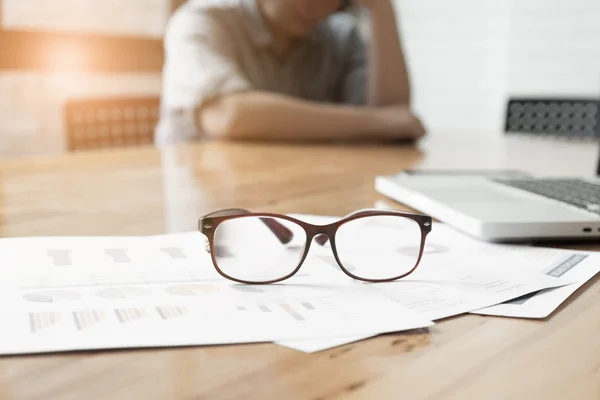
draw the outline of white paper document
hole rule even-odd
[[[422,274],[415,273],[415,277],[408,277],[396,282],[370,285],[401,305],[432,321],[466,313],[513,299],[548,288],[563,285],[558,280],[541,276],[522,276],[512,271],[506,271],[502,273],[489,273],[482,277],[479,271],[468,268],[455,267],[450,270],[456,273],[456,277],[444,276],[435,277],[432,273]],[[354,336],[345,340],[341,338],[303,341],[278,341],[278,344],[306,352],[312,352],[319,351],[365,338]]]
[[[464,235],[443,224],[434,224],[432,231],[427,238],[424,257],[418,269],[411,275],[398,281],[382,284],[370,285],[407,308],[430,320],[435,320],[471,312],[494,315],[524,316],[541,315],[554,310],[574,291],[574,287],[589,279],[600,270],[600,256],[590,253],[510,245],[497,245],[479,241]],[[358,340],[365,337],[354,336],[346,338],[300,341],[278,341],[279,344],[307,352],[318,351]],[[312,247],[313,255],[335,266],[335,260],[330,255],[332,249]],[[294,215],[300,219],[324,224],[332,221],[336,218]],[[382,228],[380,235],[389,234]]]
[[[237,284],[219,276],[205,251],[202,234],[192,233],[146,237],[44,238],[0,239],[0,317],[3,322],[0,334],[0,354],[11,354],[96,349],[243,343],[368,334],[373,331],[390,332],[429,327],[433,322],[401,306],[372,288],[341,276],[320,259],[309,259],[297,275],[284,283],[258,286]]]
[[[398,281],[380,284],[365,284],[348,277],[339,269],[329,246],[313,245],[303,266],[294,277],[279,284],[259,285],[236,284],[218,274],[205,248],[204,236],[197,232],[139,237],[49,237],[0,239],[0,318],[3,322],[0,334],[0,354],[17,354],[75,350],[271,342],[307,352],[317,351],[380,334],[430,327],[435,321],[451,316],[469,313],[535,318],[544,318],[600,270],[600,258],[596,253],[491,244],[472,239],[442,224],[435,224],[426,241],[423,259],[414,273]],[[337,218],[293,215],[306,221],[325,224]],[[375,233],[388,241],[393,233],[387,225]],[[369,262],[378,263],[377,254]]]
[[[527,252],[530,257],[536,257],[538,261],[529,263],[522,267],[537,271],[551,277],[564,278],[574,281],[574,283],[558,288],[542,290],[496,305],[473,311],[473,313],[487,315],[543,319],[549,316],[579,288],[600,272],[600,257],[594,253],[576,252],[565,250],[561,250],[540,248],[528,250],[524,249],[514,249],[515,253]]]

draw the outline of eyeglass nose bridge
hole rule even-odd
[[[330,226],[317,226],[319,227],[314,227],[313,231],[309,235],[309,241],[315,240],[319,245],[325,245],[329,241],[331,241],[335,233],[335,228]]]

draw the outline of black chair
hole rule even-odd
[[[64,116],[68,150],[72,152],[84,150],[101,149],[121,147],[135,147],[153,145],[154,141],[154,131],[159,119],[160,97],[123,97],[121,98],[72,99],[66,102]]]
[[[510,134],[526,134],[531,136],[552,137],[559,139],[572,140],[597,141],[600,137],[600,99],[590,98],[523,98],[510,98],[507,105],[504,132]]]

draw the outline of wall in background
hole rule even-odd
[[[523,0],[497,1],[455,0],[451,2],[443,0],[395,0],[415,92],[415,107],[433,133],[474,131],[496,136],[502,133],[505,107],[508,96],[526,95],[567,96],[579,95],[600,96],[600,3],[596,0]]]
[[[511,21],[509,57],[509,77],[508,81],[510,93],[528,95],[566,95],[573,94],[600,97],[600,0],[512,0],[510,17]]]
[[[81,33],[103,33],[110,34],[161,37],[169,12],[170,4],[169,0],[24,0],[2,0],[3,29],[23,29],[40,31],[72,32]]]
[[[66,99],[121,95],[160,95],[160,72],[129,72],[111,73],[98,71],[93,73],[74,70],[67,73],[52,69],[53,60],[47,60],[50,66],[47,71],[0,70],[0,156],[49,154],[65,151],[65,143],[62,114]],[[172,0],[1,0],[2,29],[99,34],[153,38],[160,41],[172,4]],[[76,63],[78,55],[76,51],[70,52],[68,48],[64,53],[53,55],[60,58],[71,57]]]
[[[430,131],[444,132],[469,130],[486,132],[499,129],[501,122],[501,111],[507,88],[509,24],[509,1],[454,0],[450,2],[443,0],[396,0],[400,29],[412,78],[416,111],[421,115]]]

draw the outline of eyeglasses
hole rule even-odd
[[[207,214],[198,220],[198,230],[208,238],[206,250],[210,253],[214,266],[223,277],[240,283],[253,284],[267,284],[283,281],[297,273],[307,256],[313,239],[321,246],[330,246],[334,257],[341,270],[354,279],[369,282],[390,282],[404,277],[415,271],[422,258],[426,237],[432,227],[431,216],[394,211],[370,210],[360,210],[350,214],[333,223],[322,225],[311,224],[286,215],[269,213],[255,213],[241,209],[226,209]]]

